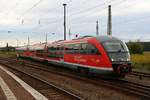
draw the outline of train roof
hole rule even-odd
[[[120,40],[118,38],[110,36],[99,36],[95,37],[91,36],[82,36],[84,37],[80,37],[76,39],[70,40],[64,40],[66,41],[62,40],[55,41],[51,43],[47,43],[48,48],[49,47],[53,46],[53,47],[64,44],[64,43],[79,42],[84,41],[88,41],[89,39],[93,39],[94,38],[98,40],[100,42],[110,41],[111,39],[111,41],[116,40]],[[38,44],[31,45],[29,46],[29,50],[39,50],[44,49],[45,45],[45,43],[36,43]],[[16,48],[16,50],[27,50],[27,46],[24,46]]]
[[[120,40],[118,38],[111,36],[100,36],[96,37],[97,40],[101,42],[109,41]]]
[[[39,44],[41,43],[37,44],[31,45],[29,47],[30,50],[39,50],[44,49],[45,45],[45,43]]]
[[[41,50],[45,48],[45,43],[39,43],[31,45],[28,46],[29,50],[34,50],[32,51],[37,50]],[[15,49],[17,50],[27,50],[27,46],[22,46],[17,48]],[[51,45],[49,43],[46,45]]]
[[[113,40],[121,40],[117,38],[112,36],[106,36],[108,35],[104,36],[98,36],[96,37],[92,36],[88,36],[78,37],[80,38],[69,40],[71,41],[75,41],[78,40],[76,41],[81,40],[88,40],[94,38],[96,38],[98,41],[103,42]],[[70,42],[68,41],[66,41],[66,42]],[[62,40],[62,42],[63,42],[63,41]],[[65,41],[64,41],[64,42],[65,42]]]
[[[82,36],[84,37],[75,38],[77,39],[67,40],[59,40],[51,43],[54,44],[60,44],[73,42],[79,42],[81,40],[86,40],[90,38],[93,38],[93,36]]]
[[[75,38],[77,39],[67,40],[61,40],[55,41],[48,45],[47,44],[48,47],[52,46],[55,47],[55,46],[64,44],[71,43],[80,42],[87,41],[94,38],[98,40],[100,42],[111,41],[116,40],[120,40],[118,38],[111,36],[96,36],[98,37],[90,36],[82,36],[84,37]]]
[[[27,46],[19,46],[21,47],[17,47],[16,50],[26,50],[27,48]]]

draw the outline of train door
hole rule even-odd
[[[95,45],[88,43],[82,43],[80,44],[81,46],[79,53],[80,55],[81,56],[79,60],[80,62],[79,63],[83,65],[95,66],[99,66],[98,65],[100,62],[101,54],[95,46]]]

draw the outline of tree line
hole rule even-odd
[[[142,53],[146,51],[150,52],[150,42],[131,42],[131,41],[127,43],[127,45],[131,54],[144,54]]]

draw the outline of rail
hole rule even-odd
[[[2,65],[11,69],[19,72],[29,76],[44,83],[58,90],[59,91],[64,92],[62,93],[69,96],[74,100],[85,100],[83,98],[69,91],[65,90],[65,89],[58,86],[47,81],[43,79],[42,79],[36,75],[35,74],[31,74],[22,70],[20,70],[11,66],[10,64],[5,63],[1,63]],[[5,60],[6,60],[6,59],[5,58]]]
[[[93,77],[95,78],[91,77],[86,77],[84,78],[79,76],[79,74],[77,75],[71,75],[62,73],[57,71],[58,72],[54,71],[51,70],[50,72],[56,73],[62,75],[69,77],[75,78],[81,80],[81,81],[85,81],[96,85],[102,85],[112,88],[118,89],[122,91],[124,91],[137,95],[147,98],[150,98],[150,86],[147,86],[133,82],[131,82],[127,80],[110,80],[100,79]],[[41,65],[33,63],[28,62],[28,64],[26,60],[26,66],[31,66],[29,67],[33,66],[31,67],[35,66],[42,70],[49,71],[48,69],[47,69],[43,67],[47,65]],[[11,60],[12,62],[12,59]]]

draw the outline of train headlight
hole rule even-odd
[[[113,57],[111,60],[112,61],[114,61]]]
[[[124,61],[123,57],[122,59],[121,57],[121,61]]]
[[[127,58],[127,61],[130,61],[131,60],[129,55]]]
[[[129,57],[128,59],[127,57],[127,61],[130,61]]]
[[[132,60],[130,58],[130,54],[128,52],[127,61],[128,61]]]

